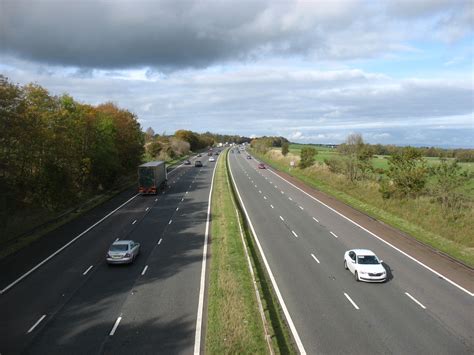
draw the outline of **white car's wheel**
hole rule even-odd
[[[347,271],[348,270],[347,263],[345,259],[344,261],[344,267]]]
[[[355,270],[354,277],[355,275],[355,280],[358,281],[360,281],[358,276],[358,272],[356,271]]]

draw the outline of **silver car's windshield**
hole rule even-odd
[[[122,245],[113,245],[110,247],[110,251],[127,251],[128,249],[128,245],[124,244],[120,244]]]
[[[358,264],[379,264],[379,262],[377,258],[375,256],[371,255],[368,255],[364,256],[358,256]]]

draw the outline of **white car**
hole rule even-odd
[[[384,282],[387,278],[387,273],[383,265],[382,266],[383,260],[379,260],[375,254],[371,251],[366,249],[353,249],[345,252],[344,257],[344,267],[353,273],[356,281],[379,282]]]
[[[211,156],[209,159],[209,162],[215,162],[215,158]]]
[[[106,260],[108,264],[122,264],[131,263],[135,260],[138,255],[140,251],[140,244],[135,242],[132,240],[118,240],[113,243],[110,247],[106,255]]]

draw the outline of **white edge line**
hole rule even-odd
[[[84,271],[83,275],[86,275],[93,267],[93,265],[91,265],[91,267],[90,265],[88,269],[87,267],[87,270]]]
[[[42,315],[38,321],[27,331],[27,333],[31,333],[43,320],[46,316],[46,314],[45,314],[43,315]]]
[[[288,181],[271,170],[268,170],[272,173],[295,188],[302,192],[306,195],[329,209],[340,216],[352,223],[376,238],[387,245],[396,250],[418,264],[438,276],[441,277],[451,284],[472,297],[474,297],[474,292],[471,292],[430,267],[393,245],[359,224],[318,199],[312,196],[300,188]]]
[[[158,240],[158,245],[160,245],[162,241],[162,238],[160,238],[159,242]]]
[[[143,276],[146,272],[148,268],[148,265],[146,265],[143,270],[141,274]]]
[[[235,181],[233,175],[231,167],[229,170],[231,174],[232,181],[235,188],[246,217],[249,223],[254,239],[255,240],[260,253],[276,294],[289,326],[299,351],[303,355],[307,354],[294,324],[290,314],[287,308],[277,284],[264,253],[254,228],[252,222],[246,209]],[[228,163],[230,168],[230,162],[228,157]]]
[[[170,219],[169,224],[169,226],[172,222],[172,219]]]
[[[319,223],[319,220],[314,217],[312,217],[313,219],[314,220]]]
[[[338,236],[334,233],[330,231],[331,236],[332,235],[336,238],[338,238]]]
[[[137,221],[137,219],[135,219],[132,223],[132,225],[136,223]]]
[[[359,310],[359,308],[356,303],[352,300],[348,294],[344,292],[345,297],[349,300],[355,309]]]
[[[213,171],[208,201],[207,217],[206,222],[204,241],[201,274],[200,286],[196,327],[194,347],[194,354],[199,355],[200,353],[202,328],[203,316],[204,300],[204,296],[206,277],[207,248],[208,244],[209,227],[211,207],[211,203],[214,180],[216,168],[218,164],[216,163]],[[219,155],[218,161],[219,160],[222,155]]]
[[[278,217],[283,221],[284,221],[284,218],[281,216]]]
[[[320,262],[315,255],[311,253],[312,258],[319,264]]]
[[[410,298],[421,307],[421,308],[426,309],[426,308],[422,303],[417,300],[411,295],[407,292],[404,293]]]
[[[113,336],[122,318],[123,317],[119,316],[116,321],[110,333],[108,334],[111,336]]]
[[[138,193],[131,198],[115,209],[81,233],[74,238],[52,254],[14,281],[1,290],[0,289],[0,294],[3,294],[19,282],[28,276],[35,271],[44,264],[58,254],[77,240],[114,213],[121,208],[140,195]]]
[[[297,238],[298,238],[298,234],[297,236],[296,232],[294,232],[293,230],[291,231],[293,235]]]

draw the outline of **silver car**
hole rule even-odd
[[[140,244],[135,242],[132,240],[118,240],[113,243],[110,247],[108,251],[106,256],[106,260],[108,264],[119,264],[132,263],[135,259],[139,253],[140,249]]]

